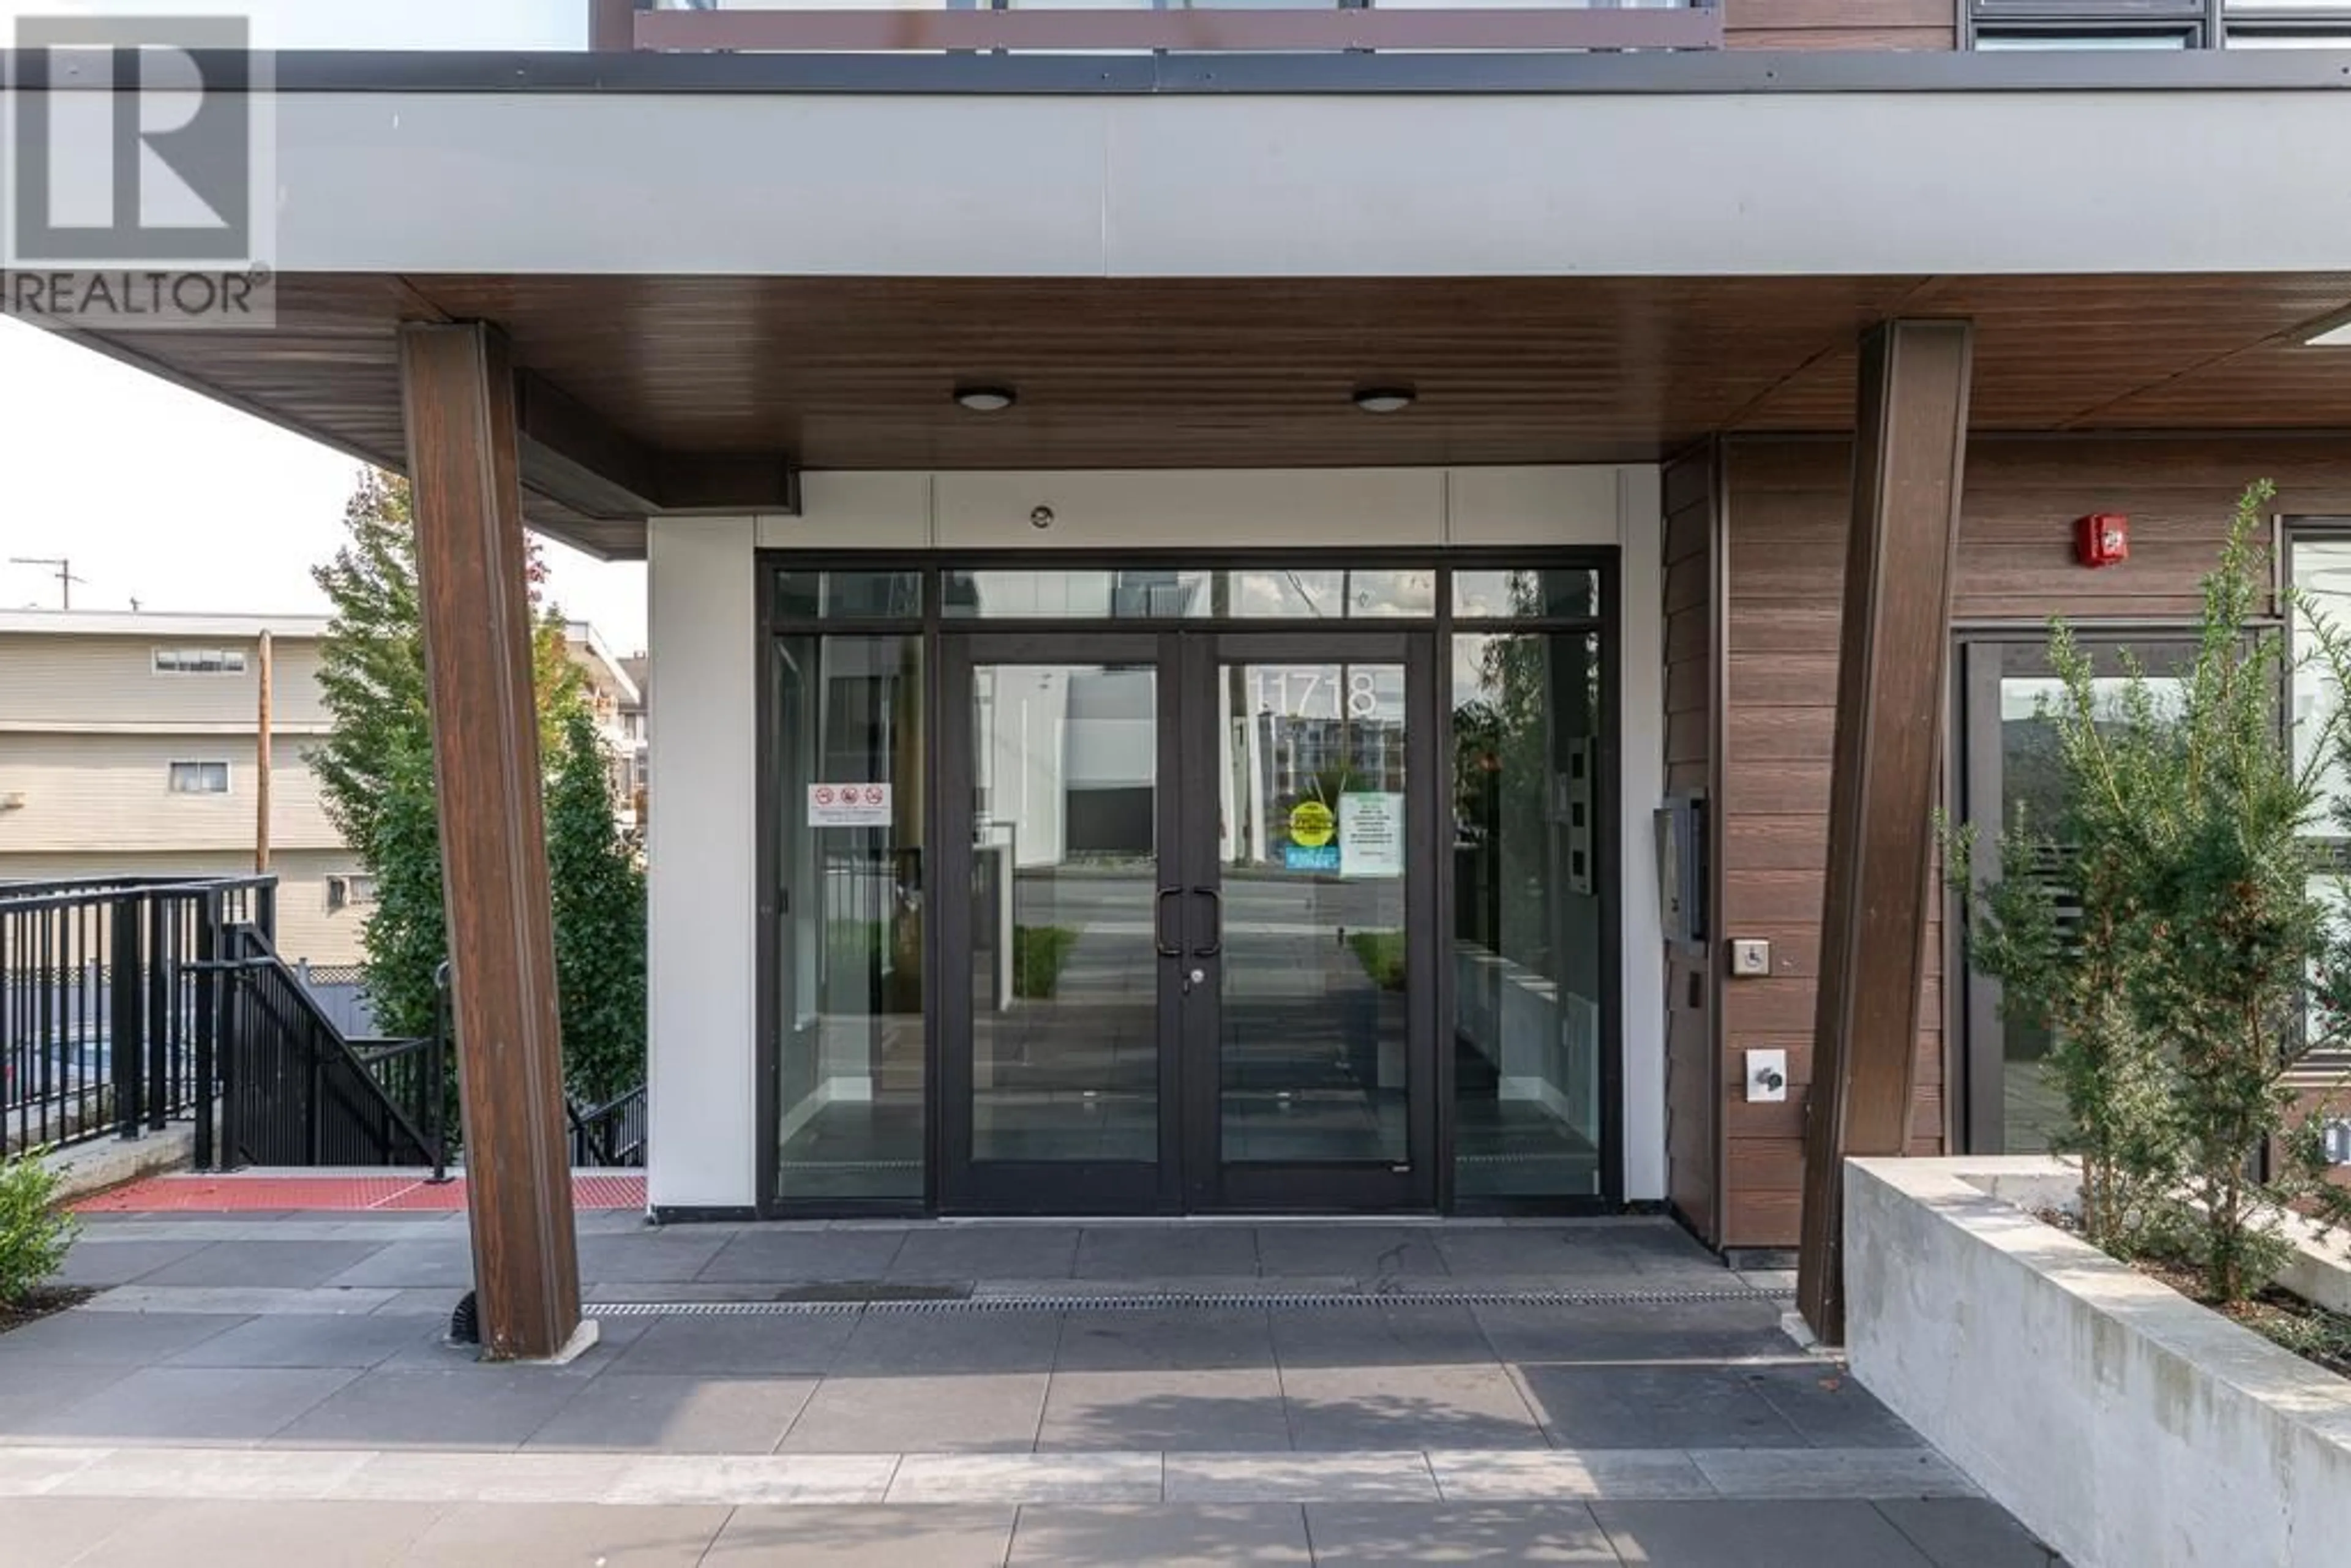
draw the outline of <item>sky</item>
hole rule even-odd
[[[75,609],[320,613],[328,608],[308,574],[340,541],[342,507],[360,469],[353,459],[19,322],[0,319],[0,609],[59,604],[56,568],[9,564],[11,557],[70,559]],[[0,39],[21,15],[247,14],[262,47],[572,48],[583,46],[589,0],[0,0]],[[642,650],[646,633],[643,565],[602,562],[549,540],[549,597],[572,619],[589,621],[616,653]]]

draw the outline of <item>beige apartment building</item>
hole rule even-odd
[[[328,816],[308,757],[331,728],[318,683],[325,616],[0,610],[0,882],[151,874],[235,874],[255,869],[260,816],[261,634],[270,641],[267,869],[278,877],[277,944],[285,958],[321,966],[355,965],[373,888]],[[642,715],[640,688],[585,622],[567,627],[618,772],[628,768],[638,743],[623,735],[623,712]]]

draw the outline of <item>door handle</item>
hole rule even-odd
[[[1154,931],[1155,948],[1158,956],[1165,957],[1176,957],[1181,956],[1180,946],[1167,942],[1165,936],[1164,915],[1167,899],[1180,895],[1181,887],[1170,886],[1159,889],[1155,897]]]
[[[1209,939],[1205,945],[1193,947],[1193,956],[1200,957],[1215,956],[1221,952],[1222,925],[1221,895],[1217,888],[1198,885],[1193,889],[1194,894],[1208,900],[1211,917]]]

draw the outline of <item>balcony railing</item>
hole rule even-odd
[[[1005,6],[716,8],[599,0],[593,37],[599,48],[684,52],[1145,52],[1201,53],[1702,50],[1720,47],[1723,33],[1719,4],[1687,5],[1454,6],[1432,4],[1264,8],[1249,6]]]

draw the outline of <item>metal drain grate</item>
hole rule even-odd
[[[1726,1303],[1779,1303],[1792,1295],[1743,1289],[1664,1289],[1612,1291],[1425,1291],[1385,1292],[1140,1292],[1122,1295],[1043,1294],[919,1299],[860,1299],[588,1302],[582,1307],[590,1316],[697,1316],[836,1315],[844,1313],[946,1314],[1039,1312],[1122,1312],[1251,1308],[1305,1310],[1382,1307],[1498,1306],[1567,1307]]]

